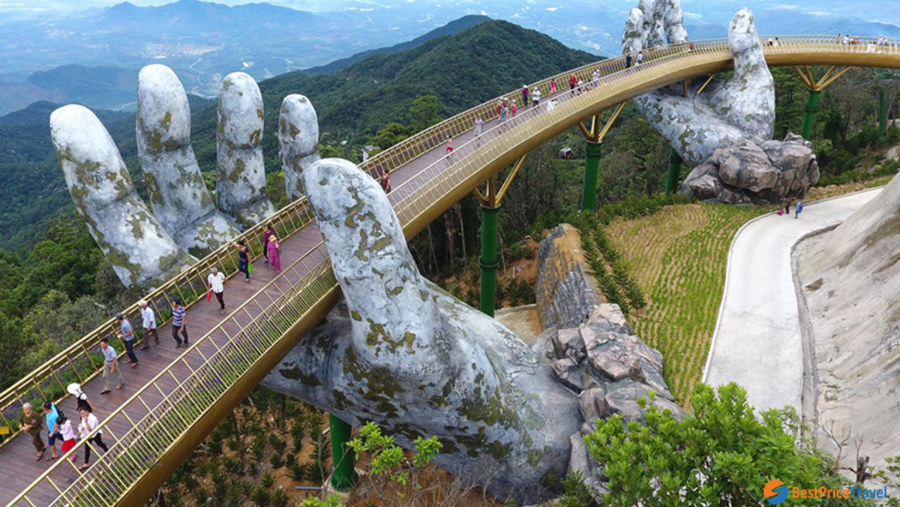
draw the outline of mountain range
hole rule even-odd
[[[530,0],[520,3],[497,0],[468,0],[462,3],[430,3],[413,0],[384,0],[374,3],[346,0],[271,0],[285,5],[299,6],[310,11],[263,3],[230,6],[197,0],[182,0],[157,7],[141,7],[125,2],[108,7],[69,12],[46,12],[31,18],[7,5],[0,7],[0,114],[22,108],[37,100],[86,103],[95,107],[133,108],[134,80],[107,80],[108,67],[117,67],[124,76],[133,76],[147,63],[166,63],[178,73],[189,92],[199,96],[214,97],[225,74],[240,69],[260,80],[303,68],[315,73],[329,72],[359,59],[336,63],[353,55],[422,36],[466,15],[504,20],[545,33],[569,46],[599,55],[618,54],[624,19],[636,0],[570,0],[563,4],[549,0]],[[849,2],[804,0],[794,3],[760,0],[752,4],[760,34],[823,34],[850,33],[861,35],[900,37],[900,16],[871,0]],[[742,5],[732,0],[684,0],[685,27],[693,40],[726,36],[729,19]],[[81,94],[68,82],[76,69],[84,88],[98,88],[96,93]],[[70,64],[81,67],[53,70]]]
[[[263,138],[264,157],[269,171],[281,170],[274,130],[283,97],[291,93],[304,93],[317,109],[322,143],[333,145],[347,143],[352,147],[365,144],[370,136],[389,122],[410,123],[409,108],[415,98],[424,95],[436,95],[441,116],[447,117],[496,96],[555,73],[586,64],[597,58],[592,54],[571,49],[545,35],[507,22],[482,21],[456,34],[425,36],[413,47],[406,49],[389,48],[349,65],[335,64],[335,72],[312,74],[299,71],[261,81],[260,86],[264,99],[266,123]],[[38,102],[23,110],[0,117],[0,203],[0,248],[23,252],[30,249],[31,239],[42,232],[53,217],[73,209],[49,136],[48,117],[59,104]],[[192,144],[202,171],[209,172],[215,169],[216,105],[213,101],[191,96],[192,124]],[[118,146],[139,191],[143,190],[143,179],[136,157],[134,113],[96,110]],[[456,27],[475,21],[470,19]]]

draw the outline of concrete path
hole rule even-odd
[[[855,211],[877,195],[880,189],[873,189],[822,201],[806,205],[799,219],[795,219],[793,208],[789,217],[771,213],[749,221],[736,234],[729,251],[724,293],[702,381],[715,387],[733,381],[747,389],[749,403],[759,411],[791,405],[801,412],[801,397],[803,386],[803,357],[797,300],[791,264],[791,250],[800,239],[809,234],[841,223]]]

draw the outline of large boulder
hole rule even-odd
[[[742,140],[733,145],[718,149],[708,160],[694,169],[687,177],[682,187],[682,193],[706,201],[715,201],[735,204],[764,203],[780,204],[789,199],[800,199],[819,179],[819,169],[810,143],[801,137],[789,133],[783,142],[769,141],[760,144],[747,140]]]

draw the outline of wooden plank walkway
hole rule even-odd
[[[208,340],[190,350],[176,349],[169,323],[159,328],[159,345],[151,344],[150,350],[136,350],[140,366],[129,368],[126,355],[119,358],[125,385],[122,390],[115,389],[116,377],[111,378],[112,393],[101,395],[102,381],[99,376],[82,387],[94,405],[104,428],[103,439],[112,452],[119,452],[128,442],[128,433],[135,430],[133,423],[147,415],[148,410],[139,404],[133,404],[115,418],[104,420],[106,416],[126,402],[134,393],[153,379],[164,368],[174,363],[171,376],[162,376],[143,399],[151,409],[177,384],[176,378],[185,378],[208,357],[229,340],[227,335],[234,335],[253,318],[252,306],[240,312],[232,312],[235,308],[256,294],[260,288],[276,278],[275,271],[260,258],[255,261],[251,281],[245,284],[243,275],[230,277],[225,289],[226,315],[220,315],[216,298],[208,302],[202,299],[187,309],[186,324],[192,345],[227,318],[232,319]],[[485,120],[484,131],[479,142],[469,143],[475,137],[473,131],[454,137],[452,158],[447,156],[444,145],[435,148],[391,173],[392,186],[396,189],[388,198],[395,204],[416,190],[401,185],[424,169],[444,159],[429,170],[430,180],[452,164],[499,136],[498,119]],[[0,489],[0,504],[8,504],[54,463],[37,460],[29,435],[22,434],[0,449],[0,473],[5,478],[4,487]],[[311,223],[282,241],[282,267],[287,266],[313,249],[322,239],[316,223]],[[83,450],[78,447],[74,466],[59,466],[51,474],[51,480],[61,489],[68,487],[80,473],[76,468],[83,463]],[[277,282],[268,289],[269,296],[255,295],[264,307],[304,273],[283,270]],[[43,482],[27,496],[36,505],[51,505],[60,495],[47,482]],[[505,128],[544,111],[552,97],[544,97],[539,107],[521,107],[516,117],[507,119]],[[57,407],[72,418],[75,427],[81,417],[75,412],[75,400],[69,396]],[[552,96],[561,102],[575,95],[565,90]],[[101,450],[94,446],[91,458],[92,464]],[[261,249],[258,243],[250,247],[256,250]],[[23,500],[15,505],[29,505]],[[43,457],[51,456],[48,449]],[[140,322],[131,322],[136,328]]]

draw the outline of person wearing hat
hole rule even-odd
[[[269,238],[268,246],[269,262],[273,267],[276,273],[280,272],[281,268],[280,257],[280,242],[278,238],[273,234]]]
[[[177,343],[176,348],[188,347],[188,334],[186,328],[186,320],[185,309],[178,298],[172,299],[172,334]],[[179,336],[179,330],[183,335],[184,340],[183,343]]]
[[[150,348],[149,340],[152,336],[155,340],[155,344],[159,346],[159,340],[157,332],[155,314],[152,308],[149,307],[147,301],[142,300],[137,304],[139,304],[142,320],[142,327],[144,330],[144,336],[143,345],[141,350],[146,350]]]
[[[224,286],[226,282],[225,275],[218,271],[217,267],[212,267],[207,279],[207,288],[213,292],[220,305],[219,314],[225,314],[224,293]]]
[[[117,313],[116,318],[120,324],[120,330],[116,333],[119,338],[123,340],[129,360],[130,367],[133,368],[138,365],[138,360],[133,350],[134,331],[130,321],[121,313]]]
[[[527,85],[523,85],[521,93],[522,93],[523,103],[523,107],[527,106],[528,104],[529,94],[529,90]]]

